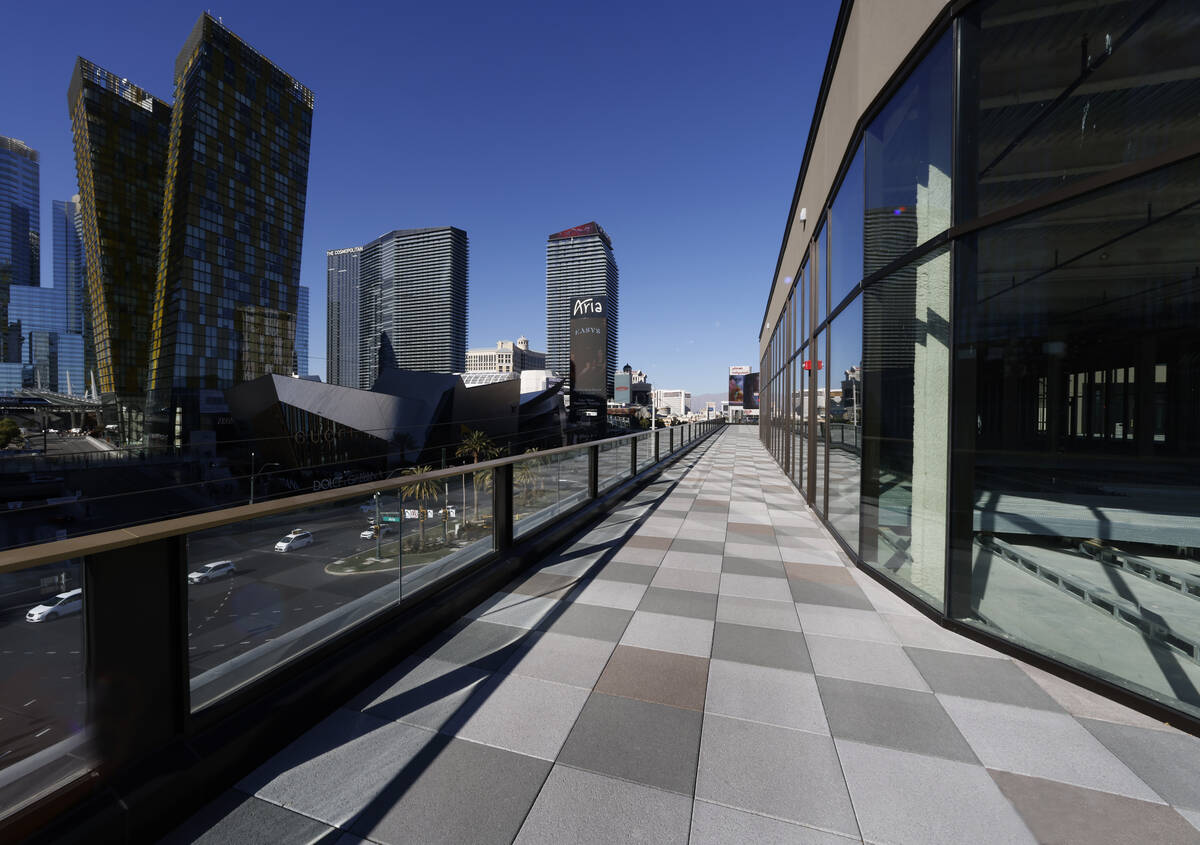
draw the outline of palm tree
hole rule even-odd
[[[464,435],[454,455],[459,458],[471,458],[471,463],[475,464],[498,456],[500,450],[487,435],[481,431],[475,430],[468,430],[464,429]],[[481,486],[485,486],[490,480],[491,471],[484,471],[474,473],[474,513],[478,519],[478,494]]]
[[[544,491],[545,480],[540,468],[548,463],[549,459],[543,455],[522,460],[513,465],[513,475],[514,485],[520,490],[523,497],[527,499],[532,498],[533,494]],[[540,451],[536,446],[527,449],[525,454],[533,454]]]
[[[424,521],[426,514],[424,503],[432,498],[436,498],[438,494],[438,486],[436,482],[426,479],[421,479],[401,487],[402,500],[414,499],[418,505],[419,543],[420,548],[424,549]],[[432,471],[432,467],[425,465],[411,467],[403,470],[401,474],[407,476],[419,476]]]

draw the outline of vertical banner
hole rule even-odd
[[[608,308],[607,297],[601,296],[573,297],[570,324],[570,362],[572,395],[588,393],[607,397],[606,367],[607,313]]]
[[[750,373],[750,367],[745,365],[733,365],[729,367],[729,381],[728,402],[731,407],[735,405],[742,406],[745,400],[745,379]]]
[[[743,407],[747,410],[755,410],[759,409],[759,384],[760,374],[755,372],[746,374],[743,378]]]

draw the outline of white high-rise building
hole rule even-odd
[[[613,376],[617,369],[619,298],[619,276],[609,236],[595,221],[550,235],[547,244],[547,367],[565,377],[570,375],[570,328],[571,306],[573,297],[604,296],[608,298],[605,381],[611,394]]]

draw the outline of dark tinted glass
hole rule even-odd
[[[859,504],[861,467],[862,395],[861,369],[862,357],[862,297],[857,297],[831,323],[831,345],[829,372],[831,387],[841,392],[838,401],[830,403],[828,416],[829,464],[828,518],[834,528],[853,549],[858,549]]]
[[[836,307],[861,279],[864,273],[863,234],[864,216],[863,147],[860,145],[837,193],[830,212],[830,233],[827,250],[830,275],[831,307]]]

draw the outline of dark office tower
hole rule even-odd
[[[99,388],[106,416],[120,426],[123,439],[140,438],[145,395],[151,310],[157,262],[170,106],[123,79],[82,58],[76,62],[68,93],[79,187],[88,307],[91,315],[92,345]]]
[[[302,285],[298,289],[298,301],[296,326],[295,349],[296,358],[295,373],[301,376],[309,375],[309,319],[310,313],[309,287]]]
[[[445,373],[465,372],[468,286],[468,233],[455,227],[395,230],[365,245],[361,254],[359,316],[359,387],[370,388],[378,373],[382,345],[387,364],[403,369]]]
[[[327,251],[327,329],[326,380],[331,384],[354,387],[358,385],[359,307],[360,263],[362,247],[356,247]]]
[[[36,286],[40,284],[39,256],[39,158],[37,152],[18,140],[0,136],[0,362],[17,363],[21,361],[20,330],[9,331],[10,321],[8,316],[9,286]]]
[[[547,246],[547,367],[566,377],[570,372],[570,325],[572,302],[576,297],[607,297],[606,369],[604,382],[611,398],[613,376],[617,368],[619,297],[619,276],[609,236],[596,222],[590,222],[549,236]]]
[[[85,373],[95,367],[94,350],[92,338],[90,310],[88,306],[86,282],[86,263],[83,244],[81,199],[79,195],[75,195],[68,201],[53,200],[52,209],[53,272],[54,289],[62,290],[65,307],[65,332],[83,336],[85,359]],[[82,391],[83,385],[74,385]]]
[[[150,338],[149,408],[155,415],[153,435],[185,440],[196,430],[212,430],[223,407],[223,391],[236,383],[271,373],[290,374],[294,363],[296,318],[313,102],[313,94],[205,12],[200,17],[175,62],[175,102],[170,127],[158,264]]]

